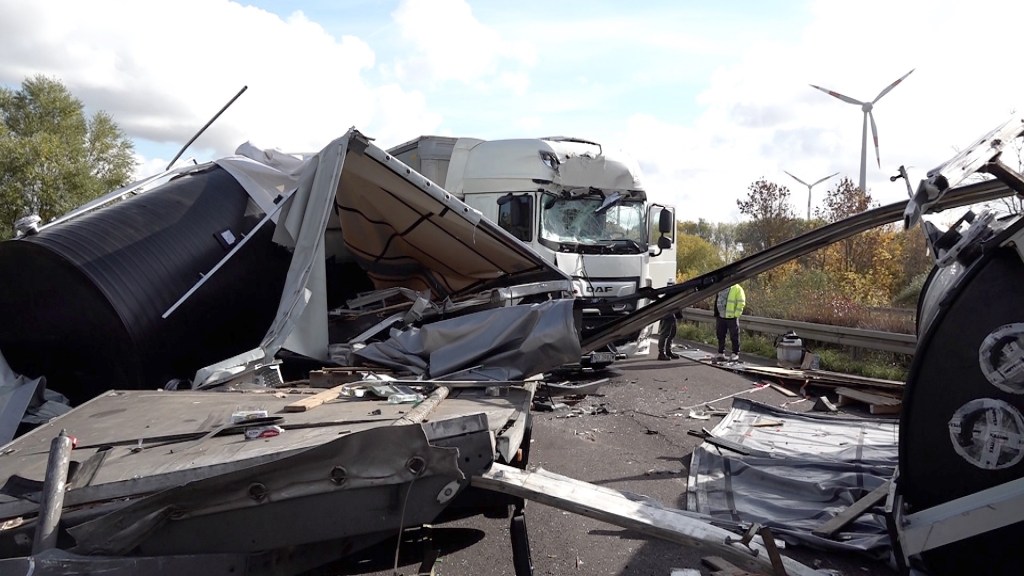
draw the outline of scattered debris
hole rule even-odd
[[[696,405],[679,407],[668,411],[671,412],[686,411],[711,405],[711,404],[742,395],[755,392],[769,388],[768,384],[755,383],[751,389],[744,390]]]
[[[816,398],[814,406],[813,405],[812,410],[822,412],[830,412],[834,413],[839,411],[838,407],[830,401],[826,396],[820,396]]]
[[[544,398],[536,397],[533,402],[533,409],[543,412],[550,412],[568,409],[568,405],[561,402],[555,402],[548,398]]]
[[[777,391],[785,396],[792,398],[799,397],[799,394],[779,384],[774,383],[770,382],[762,382],[768,384],[772,389]]]
[[[765,457],[771,457],[771,452],[748,447],[734,441],[725,439],[717,436],[705,428],[701,428],[701,431],[692,430],[688,430],[688,434],[702,439],[706,442],[715,446],[726,449],[739,454],[746,455],[755,455]]]
[[[831,549],[887,554],[890,548],[887,526],[881,510],[876,507],[845,525],[841,539],[827,539],[813,533],[831,518],[840,514],[864,496],[865,492],[886,482],[894,473],[898,459],[898,424],[890,419],[854,417],[791,412],[745,398],[736,398],[730,413],[708,433],[710,437],[692,453],[687,494],[687,509],[751,523],[770,524],[776,532],[784,531],[788,540]],[[732,442],[751,454],[721,449],[721,441]],[[783,423],[781,427],[763,427],[756,424],[769,421]]]
[[[574,382],[567,380],[556,383],[546,382],[542,382],[541,386],[548,394],[553,396],[572,395],[586,395],[595,393],[603,385],[608,382],[608,378],[601,379],[587,382]]]
[[[842,406],[855,403],[867,404],[869,411],[872,415],[891,414],[898,414],[901,410],[902,402],[900,398],[881,394],[882,393],[873,393],[842,387],[835,390],[838,397],[838,405]]]
[[[858,500],[839,514],[833,517],[827,522],[820,527],[812,530],[812,534],[827,538],[832,538],[836,533],[869,509],[874,506],[882,502],[888,494],[891,484],[891,480],[881,483],[877,488]]]

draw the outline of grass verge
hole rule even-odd
[[[840,347],[822,343],[805,343],[805,347],[820,357],[820,369],[861,376],[905,382],[912,356]],[[740,340],[741,352],[773,360],[777,357],[773,337],[766,335],[742,330]],[[718,344],[713,330],[709,325],[690,322],[681,322],[678,326],[677,338],[714,346]]]

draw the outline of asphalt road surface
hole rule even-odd
[[[719,400],[737,392],[757,401],[797,411],[810,410],[812,402],[791,403],[795,400],[769,388],[754,391],[753,380],[731,372],[684,359],[663,362],[652,356],[617,362],[614,370],[584,376],[591,379],[610,378],[595,394],[584,397],[569,410],[533,413],[533,434],[528,465],[611,488],[647,495],[670,507],[684,509],[690,455],[700,441],[686,432],[716,425],[718,417],[705,421],[680,417],[678,408],[713,402],[716,407],[728,410],[732,399]],[[699,561],[703,552],[534,502],[528,502],[525,511],[535,575],[568,575],[669,576],[674,568],[699,569],[705,576],[713,573]],[[436,576],[514,575],[508,519],[476,515],[433,526],[427,544],[421,531],[406,531],[399,548],[398,569],[394,571],[397,537],[346,560],[315,571],[321,576],[363,575],[382,576],[419,574],[426,550],[433,549],[439,554],[432,567]],[[804,547],[790,547],[782,553],[812,567],[834,571],[845,576],[897,574],[885,563],[859,555],[817,551]]]

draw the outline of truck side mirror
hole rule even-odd
[[[664,236],[660,236],[657,241],[657,245],[659,249],[663,250],[671,248],[673,242],[668,237]]]
[[[671,211],[667,209],[662,209],[659,214],[659,232],[662,234],[668,234],[673,232],[673,215]],[[659,246],[660,244],[660,238],[659,240]]]

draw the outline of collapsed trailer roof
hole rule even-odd
[[[306,160],[242,145],[239,155],[204,165],[135,197],[42,229],[38,235],[0,243],[0,292],[13,297],[0,299],[0,346],[15,370],[29,376],[50,376],[51,386],[84,399],[109,388],[160,388],[170,376],[190,376],[201,366],[241,353],[244,358],[272,359],[282,348],[316,359],[328,359],[327,305],[353,296],[360,290],[402,287],[428,293],[432,299],[455,298],[495,288],[532,283],[567,283],[567,277],[514,237],[375,146],[357,130],[352,130]]]

